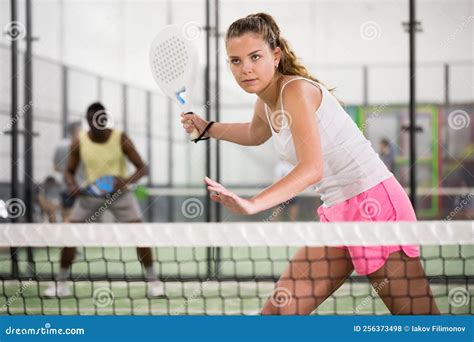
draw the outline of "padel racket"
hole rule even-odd
[[[198,54],[195,45],[188,39],[184,36],[182,27],[177,25],[169,25],[162,29],[157,35],[153,41],[150,50],[150,63],[153,76],[160,89],[177,103],[183,112],[188,113],[193,113],[193,93],[194,83],[197,76]],[[195,129],[190,135],[193,140],[199,137],[199,132]]]
[[[105,198],[109,197],[113,194],[115,177],[110,175],[106,175],[97,179],[97,180],[83,188],[81,188],[80,193],[82,195],[94,197],[100,197]]]

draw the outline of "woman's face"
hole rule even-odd
[[[279,62],[281,52],[278,46],[275,50],[271,50],[270,46],[263,40],[261,36],[255,33],[247,33],[239,37],[235,37],[228,40],[226,46],[230,69],[235,79],[239,85],[245,92],[257,94],[266,88],[273,78],[276,70],[276,66]]]

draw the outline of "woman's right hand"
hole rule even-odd
[[[181,122],[186,132],[186,133],[191,134],[195,128],[200,134],[204,131],[208,124],[208,121],[205,120],[201,118],[201,117],[194,113],[187,114],[182,112],[181,117]],[[208,131],[204,137],[208,137]]]

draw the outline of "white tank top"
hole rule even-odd
[[[320,106],[315,114],[318,122],[323,158],[323,178],[319,183],[315,184],[314,189],[321,198],[325,207],[333,206],[357,195],[373,187],[384,180],[393,176],[379,157],[372,147],[370,142],[364,136],[351,118],[336,99],[325,87],[314,81],[299,76],[290,80],[281,87],[280,99],[284,88],[290,82],[301,79],[310,82],[322,90],[322,100]],[[282,124],[279,132],[274,131],[269,115],[267,106],[265,105],[266,116],[272,132],[274,145],[280,159],[288,162],[295,166],[297,162],[295,149],[290,129],[284,115],[282,115]]]

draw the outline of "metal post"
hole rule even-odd
[[[365,65],[363,67],[363,102],[364,106],[368,106],[369,99],[368,98],[369,91],[368,84],[368,67],[369,66]]]
[[[63,138],[66,138],[68,134],[67,129],[69,121],[69,117],[68,106],[69,108],[68,99],[68,70],[67,68],[64,64],[62,67],[62,85],[61,89],[62,95],[61,93],[62,103],[62,134]]]
[[[128,85],[124,84],[122,86],[122,103],[123,109],[122,107],[123,113],[123,130],[126,134],[128,131],[128,107],[127,90],[127,86]]]
[[[18,44],[16,39],[12,35],[11,46],[11,121],[11,188],[11,199],[18,198],[18,119],[17,115],[18,109],[18,50]],[[18,276],[17,248],[13,247],[10,249],[11,259],[11,274],[14,278]],[[15,23],[17,19],[17,13],[16,0],[11,0],[11,22]],[[16,217],[11,217],[10,220],[13,224],[18,221]]]
[[[24,136],[24,152],[25,174],[24,180],[25,190],[25,196],[26,216],[27,222],[33,222],[33,190],[34,186],[33,163],[33,143],[32,92],[32,56],[31,15],[31,0],[26,0],[26,49],[24,59],[25,72],[24,95],[24,113],[25,111],[24,124],[25,129]]]
[[[206,0],[205,5],[205,9],[206,41],[206,62],[205,71],[204,98],[204,102],[206,105],[206,120],[210,120],[211,111],[210,96],[210,0]],[[213,248],[207,248],[207,274],[208,278],[213,278],[213,271],[212,267],[213,263]],[[206,217],[205,215],[206,222],[212,222],[211,204],[209,190],[208,192],[206,187],[205,203],[206,213]],[[210,177],[211,175],[211,161],[210,140],[206,140],[206,175]]]
[[[172,123],[173,117],[173,105],[170,99],[167,97],[166,102],[167,100],[167,106],[168,134],[167,138],[168,142],[168,187],[173,187],[174,182],[173,171],[174,167],[173,150],[173,127]],[[168,211],[170,215],[168,219],[170,222],[174,222],[175,218],[174,213],[174,200],[175,200],[173,195],[168,195]]]
[[[444,114],[447,118],[450,108],[450,90],[449,86],[450,78],[450,67],[448,63],[447,62],[444,66]],[[446,134],[445,138],[444,138],[446,146],[450,146],[450,138],[449,134]],[[441,121],[441,117],[439,121],[441,125],[443,125],[445,121]],[[442,167],[441,167],[440,166],[439,174],[443,175],[442,174]],[[444,165],[441,162],[441,166]]]
[[[450,69],[449,64],[446,63],[444,66],[444,89],[445,93],[444,100],[446,110],[450,103],[450,91],[449,87],[450,75]]]
[[[166,97],[167,109],[167,116],[168,124],[167,128],[168,134],[167,138],[168,146],[167,144],[168,158],[168,187],[172,187],[174,183],[173,171],[174,167],[173,150],[173,127],[172,123],[173,117],[173,105],[171,99],[168,97]],[[175,205],[174,204],[175,199],[173,195],[167,196],[168,212],[168,221],[173,222],[175,221],[174,211]],[[171,0],[166,1],[166,21],[167,25],[171,24],[173,19],[172,16],[172,4]]]
[[[220,39],[219,28],[219,0],[215,0],[215,6],[214,10],[215,14],[215,70],[215,121],[220,122],[220,74],[219,43]],[[220,183],[221,182],[220,173],[220,141],[216,139],[216,148],[215,152],[216,160],[215,164],[216,176],[216,181]],[[217,278],[219,276],[221,248],[217,247],[215,250],[215,274]],[[215,218],[216,222],[221,222],[221,205],[215,201]]]
[[[147,183],[149,189],[152,185],[153,156],[152,149],[153,146],[152,141],[152,126],[151,103],[151,97],[152,95],[150,91],[146,91],[146,124],[145,122],[146,129],[146,143],[148,172]],[[146,213],[148,222],[152,222],[153,220],[154,211],[153,204],[153,200],[147,195],[147,208],[148,208]]]
[[[219,92],[220,88],[220,76],[219,43],[220,38],[219,31],[219,0],[215,0],[215,47],[216,51],[215,58],[215,118],[216,123],[220,121],[220,96]],[[215,154],[216,160],[215,167],[216,173],[215,177],[217,182],[221,182],[220,175],[220,141],[216,139],[216,147]],[[221,205],[216,202],[215,213],[216,211],[216,222],[220,222],[221,218]]]
[[[152,125],[151,104],[151,97],[152,95],[150,91],[146,91],[146,121],[145,125],[146,131],[146,147],[147,153],[148,175],[147,185],[150,187],[152,184],[152,168],[153,164],[152,160],[153,156],[152,149],[153,145],[152,144]]]
[[[409,72],[410,80],[409,84],[410,94],[409,115],[410,119],[409,128],[410,154],[409,156],[410,164],[410,196],[411,202],[416,213],[417,206],[416,197],[417,180],[416,177],[417,176],[416,159],[416,71],[415,60],[416,56],[415,52],[416,44],[415,46],[416,24],[416,0],[410,0],[409,19]]]
[[[32,31],[32,7],[31,0],[26,0],[26,43],[25,60],[24,58],[25,66],[24,103],[25,104],[24,111],[25,111],[24,126],[25,130],[24,135],[24,157],[25,169],[24,178],[26,221],[30,223],[34,223],[34,190],[35,186],[34,182],[33,149],[33,139],[34,135],[33,128],[33,87],[32,56],[32,44],[33,40]],[[35,268],[32,248],[27,248],[27,256],[30,268],[29,271],[35,273]]]

